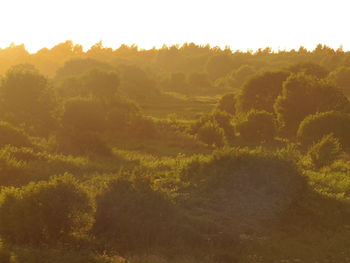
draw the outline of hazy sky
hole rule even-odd
[[[143,48],[160,47],[164,44],[168,45],[177,43],[192,42],[223,47],[228,44],[233,50],[240,49],[244,50],[262,48],[269,46],[275,49],[286,49],[297,48],[301,45],[309,49],[313,49],[317,43],[325,44],[337,49],[342,44],[345,50],[350,49],[350,17],[349,13],[350,1],[344,0],[230,0],[122,0],[0,0],[0,47],[7,47],[12,41],[16,44],[24,43],[29,51],[33,52],[43,47],[50,47],[66,40],[72,40],[76,43],[84,45],[85,50],[102,39],[104,46],[118,48],[122,43],[129,44],[134,43]]]

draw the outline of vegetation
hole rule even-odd
[[[210,263],[245,262],[347,262],[350,257],[349,205],[350,197],[350,129],[348,64],[350,53],[320,45],[314,51],[300,50],[273,52],[267,48],[252,53],[186,43],[181,46],[164,46],[160,49],[140,50],[135,46],[123,46],[114,50],[99,43],[87,51],[69,41],[30,55],[21,45],[0,50],[0,108],[2,112],[0,120],[0,263],[56,263],[60,262],[85,263],[205,262]]]

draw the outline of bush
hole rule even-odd
[[[308,156],[309,156],[311,160],[313,165],[317,168],[322,168],[320,167],[331,165],[334,161],[338,159],[341,153],[341,146],[339,141],[332,133],[321,138],[321,140],[315,144],[311,146],[308,152]]]
[[[6,188],[1,191],[0,212],[0,235],[4,241],[14,244],[51,244],[66,240],[74,236],[86,233],[89,229],[92,223],[92,216],[93,208],[91,200],[85,191],[79,186],[77,181],[70,175],[55,177],[48,181],[42,181],[38,183],[32,183],[21,188]]]
[[[237,124],[236,128],[240,135],[243,140],[254,144],[264,142],[269,142],[273,140],[276,135],[277,131],[276,122],[273,114],[269,113],[265,111],[250,111],[247,115],[245,120]]]
[[[64,129],[74,129],[78,132],[90,132],[103,131],[106,126],[106,114],[102,105],[97,101],[91,99],[83,98],[73,98],[65,101],[61,122]]]
[[[209,121],[208,122],[198,129],[198,139],[202,141],[209,145],[214,145],[220,147],[224,146],[225,142],[224,130],[218,126],[219,125],[215,122]]]
[[[297,134],[299,141],[306,147],[308,147],[314,143],[320,140],[324,136],[328,134],[333,133],[339,140],[344,150],[350,150],[350,115],[343,113],[335,111],[330,111],[328,112],[322,112],[307,116],[300,124]]]
[[[127,249],[145,248],[156,245],[164,245],[164,242],[173,242],[168,238],[173,238],[171,232],[169,225],[174,218],[172,205],[161,193],[154,191],[146,180],[118,178],[119,179],[113,179],[106,183],[106,187],[97,195],[96,202],[97,207],[96,214],[96,221],[93,228],[93,233],[99,237],[119,245],[120,248]]]
[[[217,108],[221,111],[223,111],[233,115],[234,113],[235,115],[235,102],[236,104],[235,94],[233,93],[227,93],[229,94],[225,94],[220,100],[217,106]]]
[[[225,223],[228,229],[232,228],[236,231],[244,231],[244,229],[250,229],[266,223],[277,218],[285,213],[302,194],[306,185],[304,177],[302,176],[295,163],[286,158],[281,155],[274,154],[258,150],[253,151],[232,149],[219,151],[215,153],[210,157],[205,159],[194,159],[187,164],[180,172],[182,179],[190,185],[189,189],[190,195],[195,202],[194,206],[206,210],[208,214],[218,213],[218,219],[226,218]]]

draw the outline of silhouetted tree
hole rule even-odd
[[[284,82],[282,94],[276,99],[275,108],[278,118],[284,129],[288,134],[293,136],[295,135],[300,123],[307,115],[319,112],[334,110],[342,110],[348,105],[348,101],[341,91],[328,83],[329,82],[321,81],[312,76],[301,73],[296,75],[292,75]]]
[[[328,112],[322,112],[313,114],[306,117],[300,124],[297,134],[299,141],[305,146],[309,146],[318,141],[322,139],[322,137],[332,133],[336,138],[338,138],[345,151],[350,149],[350,117],[348,114],[335,111],[330,111]]]
[[[283,71],[278,71],[276,72],[265,72],[254,76],[245,83],[240,93],[237,98],[237,107],[239,111],[243,112],[247,112],[253,109],[260,110],[264,110],[269,112],[273,112],[273,105],[277,96],[281,93],[282,89],[282,83],[286,80],[290,73]]]
[[[325,78],[328,74],[328,70],[323,67],[317,64],[310,62],[301,62],[303,63],[298,63],[291,66],[287,69],[293,73],[304,73],[308,75],[311,75],[318,78]]]
[[[49,89],[48,80],[36,70],[32,67],[28,67],[28,65],[19,65],[14,67],[13,67],[7,72],[2,80],[0,91],[1,101],[1,107],[6,118],[11,121],[18,123],[23,123],[28,126],[33,126],[43,128],[45,125],[47,129],[50,123],[52,124],[51,112],[55,105],[53,96]]]
[[[245,119],[237,124],[236,127],[237,131],[239,132],[242,139],[246,142],[255,144],[265,142],[269,142],[273,140],[277,133],[277,129],[276,122],[275,118],[273,114],[265,111],[255,111],[253,110],[248,113]]]

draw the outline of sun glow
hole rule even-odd
[[[136,44],[142,48],[160,47],[164,44],[170,45],[178,43],[193,42],[199,44],[224,47],[228,45],[234,50],[238,49],[242,50],[262,48],[269,46],[275,50],[297,48],[301,46],[312,49],[319,43],[328,45],[336,49],[342,45],[345,50],[350,49],[350,44],[347,28],[350,18],[347,14],[347,2],[341,0],[327,1],[323,0],[315,1],[289,0],[285,1],[271,0],[264,1],[248,0],[184,1],[152,0],[148,1],[138,0],[121,1],[117,0],[77,0],[73,1],[63,0],[59,1],[35,0],[30,1],[18,0],[2,1],[0,21],[1,25],[0,46],[5,48],[12,42],[19,44],[24,43],[29,52],[34,52],[44,47],[51,47],[66,40],[72,40],[76,43],[83,45],[85,49],[102,40],[104,45],[116,48],[122,44]]]

